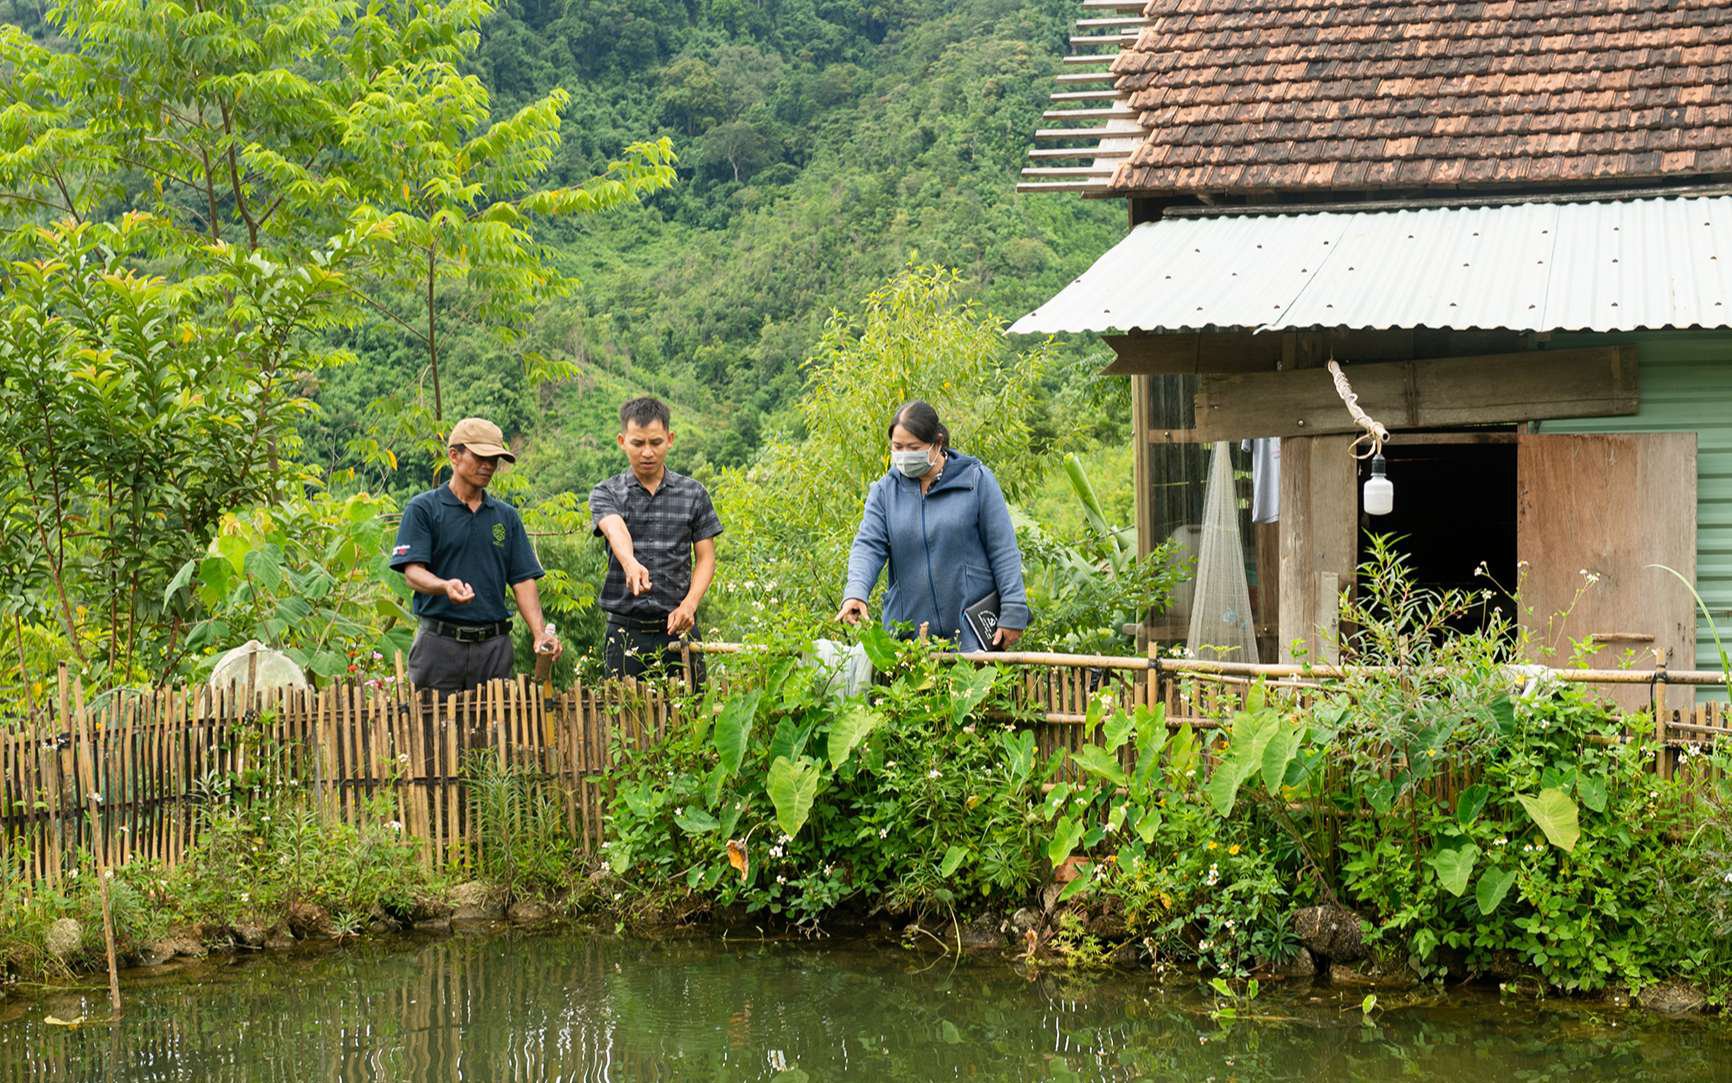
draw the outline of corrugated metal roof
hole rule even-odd
[[[1010,333],[1413,328],[1619,331],[1732,327],[1732,195],[1369,211],[1169,218],[1140,225],[1056,296],[1015,323]]]

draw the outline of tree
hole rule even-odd
[[[749,468],[726,471],[716,489],[728,574],[720,588],[736,632],[771,626],[788,614],[833,613],[839,606],[848,550],[868,487],[887,469],[886,426],[897,406],[922,397],[937,407],[958,449],[984,459],[1011,495],[1021,492],[1045,464],[1028,439],[1047,353],[1044,344],[1019,356],[1008,350],[1000,321],[961,298],[957,272],[931,266],[908,267],[868,297],[859,315],[834,314],[814,355],[805,362],[808,380],[796,407],[803,435],[771,442]]]

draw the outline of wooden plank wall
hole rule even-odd
[[[479,755],[524,768],[555,787],[569,831],[582,853],[597,854],[604,836],[609,766],[620,749],[644,748],[680,723],[683,700],[670,687],[623,682],[575,686],[550,697],[524,678],[445,699],[376,687],[347,687],[249,698],[232,690],[174,688],[87,700],[76,682],[64,690],[54,720],[0,733],[0,869],[16,870],[29,882],[56,886],[97,846],[110,866],[139,860],[172,867],[198,842],[202,810],[213,803],[243,801],[286,788],[304,793],[333,822],[387,816],[424,844],[423,860],[442,866],[468,859],[471,838],[465,759]],[[1059,663],[1014,663],[1013,709],[985,715],[981,723],[1032,727],[1042,759],[1059,749],[1080,749],[1090,698],[1106,690],[1123,706],[1165,704],[1169,728],[1189,723],[1201,733],[1217,729],[1253,677],[1151,669],[1135,659],[1088,659],[1059,655]],[[1656,706],[1666,725],[1653,768],[1664,776],[1713,782],[1698,753],[1701,746],[1732,731],[1732,714],[1723,702],[1667,707],[1661,685]],[[1281,695],[1303,700],[1327,686],[1270,672],[1267,683]],[[1444,778],[1437,784],[1451,790],[1468,780]]]

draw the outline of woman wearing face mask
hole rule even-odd
[[[897,410],[888,427],[891,467],[869,490],[862,520],[851,547],[844,601],[837,618],[852,625],[868,615],[866,601],[887,563],[890,573],[883,603],[886,629],[902,623],[957,642],[964,652],[1010,646],[1019,639],[1029,620],[1020,556],[1006,500],[992,472],[979,460],[951,449],[948,433],[931,405],[916,399]],[[995,591],[999,594],[998,625],[989,645],[981,643],[961,612]]]

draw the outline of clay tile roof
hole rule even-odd
[[[1506,0],[1494,3],[1455,3],[1426,0],[1152,0],[1143,13],[1150,22],[1112,64],[1117,86],[1148,131],[1143,144],[1118,168],[1111,187],[1122,192],[1333,190],[1396,187],[1531,185],[1686,177],[1725,170],[1732,153],[1732,4],[1724,0]]]

